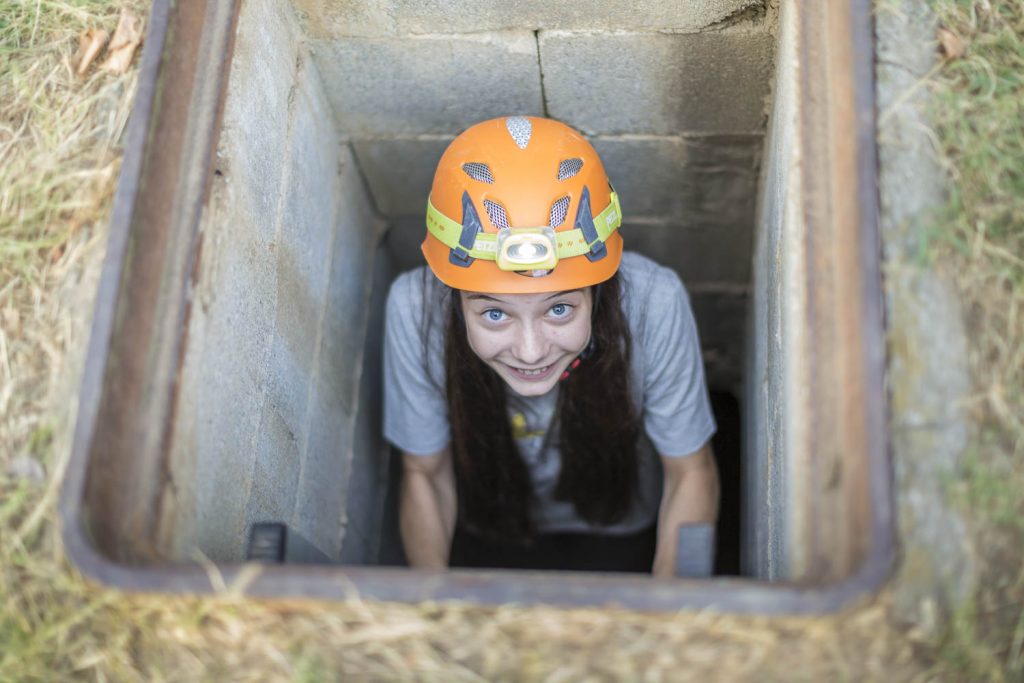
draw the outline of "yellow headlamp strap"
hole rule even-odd
[[[622,218],[618,195],[612,191],[610,204],[599,214],[593,218],[598,238],[590,243],[586,240],[582,230],[578,228],[567,231],[559,231],[555,233],[558,259],[583,255],[591,251],[594,242],[605,242],[621,224]],[[446,216],[433,206],[432,202],[428,199],[426,221],[428,232],[448,247],[454,249],[460,246],[459,239],[463,229],[462,225]],[[496,261],[498,245],[497,233],[478,232],[473,247],[465,251],[469,257]]]

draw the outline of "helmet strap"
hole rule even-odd
[[[585,359],[586,360],[592,356],[596,348],[596,343],[592,335],[587,345],[577,358],[573,360],[560,376],[559,382],[567,380],[571,373],[579,367]]]
[[[595,338],[591,335],[587,345],[579,355],[573,360],[560,377],[559,381],[565,381],[570,376],[571,372],[577,369],[583,362],[591,357],[595,351],[597,346]],[[591,318],[592,322],[596,316],[597,310],[599,304],[601,291],[605,283],[599,283],[593,286],[593,293]]]

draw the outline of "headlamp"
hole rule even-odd
[[[558,252],[555,232],[550,226],[531,228],[501,228],[497,236],[497,254],[496,261],[498,268],[505,271],[552,270],[558,262]]]

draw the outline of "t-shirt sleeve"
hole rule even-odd
[[[427,343],[423,318],[427,313],[422,288],[417,285],[422,273],[413,270],[397,279],[390,289],[386,306],[384,352],[384,437],[401,450],[418,455],[429,455],[437,452],[449,443],[450,436],[446,403],[441,385],[430,374],[430,360],[439,363],[444,359],[429,357],[439,354],[438,344]]]
[[[650,291],[644,327],[644,395],[643,408],[645,429],[660,455],[672,457],[691,454],[703,446],[716,430],[706,385],[698,332],[687,293],[677,275],[668,269],[659,268]]]

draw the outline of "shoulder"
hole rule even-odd
[[[623,292],[624,305],[628,316],[641,314],[653,305],[672,304],[671,308],[689,308],[689,296],[677,273],[673,270],[657,263],[648,257],[632,252],[623,252],[620,270]]]
[[[422,301],[424,293],[428,286],[427,278],[428,272],[426,266],[420,266],[399,275],[391,284],[388,296],[389,305],[399,305]]]
[[[386,324],[389,329],[400,328],[408,332],[423,327],[424,323],[430,321],[440,313],[445,288],[436,279],[426,265],[402,273],[394,280],[389,289],[386,307]]]
[[[426,265],[401,273],[391,284],[388,295],[388,308],[414,308],[418,310],[426,310],[440,305],[447,288],[439,282]]]

